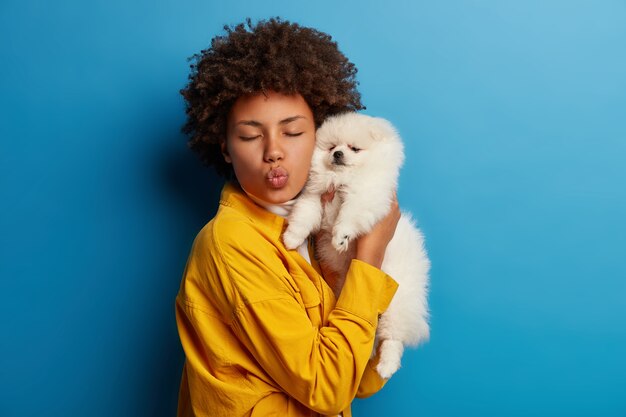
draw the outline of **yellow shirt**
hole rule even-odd
[[[351,416],[350,403],[356,396],[365,397],[377,392],[385,383],[373,369],[377,358],[370,360],[378,317],[388,306],[397,288],[397,283],[382,271],[357,259],[352,261],[341,295],[337,299],[320,274],[317,264],[311,265],[295,250],[286,250],[280,239],[285,220],[256,205],[236,186],[228,184],[224,188],[217,214],[198,234],[191,249],[176,302],[176,318],[180,338],[186,357],[179,394],[178,417],[300,416],[337,415]]]

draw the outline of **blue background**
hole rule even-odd
[[[626,3],[622,1],[386,1],[382,2],[208,1],[67,1],[4,0],[0,5],[0,224],[1,274],[0,416],[173,416],[183,358],[174,321],[174,299],[192,239],[214,212],[220,183],[188,150],[180,130],[185,112],[178,90],[185,85],[189,69],[186,58],[208,46],[223,24],[278,15],[330,33],[356,66],[367,113],[391,119],[405,139],[408,157],[399,189],[400,205],[414,213],[425,233],[432,264],[432,339],[428,344],[406,353],[403,367],[377,396],[355,402],[354,415],[481,416],[626,416],[626,163]]]

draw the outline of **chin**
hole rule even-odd
[[[265,194],[264,200],[268,203],[273,204],[282,204],[289,201],[293,200],[298,194],[300,190],[296,190],[291,187],[285,187],[278,189],[272,189],[268,190]]]
[[[402,141],[395,128],[387,120],[356,113],[346,113],[328,118],[317,131],[316,146],[308,182],[295,204],[289,217],[289,224],[283,235],[283,242],[289,250],[298,247],[310,234],[320,232],[316,247],[316,255],[325,266],[339,276],[332,289],[339,295],[349,266],[355,254],[354,240],[359,236],[366,234],[388,213],[398,182],[399,171],[404,161]],[[430,266],[422,234],[409,212],[403,212],[393,238],[387,247],[381,269],[399,283],[399,287],[389,307],[379,320],[376,336],[380,359],[376,369],[382,378],[388,378],[399,369],[404,346],[415,346],[427,340],[430,334],[427,298]],[[321,195],[333,187],[337,191],[332,202],[322,206]]]

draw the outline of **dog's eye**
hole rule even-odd
[[[350,148],[353,152],[358,153],[360,150],[361,152],[361,149],[356,147],[350,146]]]
[[[336,145],[334,145],[330,147],[329,150],[329,151],[333,151],[335,149]]]

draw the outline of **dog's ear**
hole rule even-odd
[[[372,139],[378,142],[384,140],[389,134],[389,130],[387,126],[388,122],[384,119],[378,118],[373,118],[370,122],[369,129],[370,135]]]
[[[381,118],[377,118],[372,117],[369,124],[369,132],[372,139],[376,141],[381,141],[393,134],[393,128],[390,123],[386,120]]]
[[[370,133],[370,137],[375,141],[379,141],[383,140],[385,136],[383,132],[377,129],[372,129],[368,132]]]

